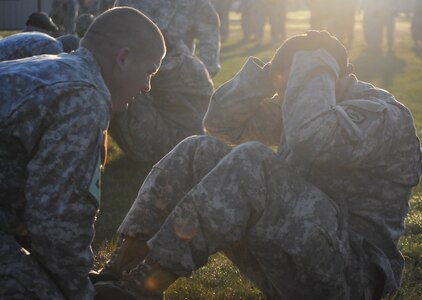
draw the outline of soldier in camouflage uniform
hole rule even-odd
[[[212,0],[210,1],[217,13],[219,17],[220,23],[220,32],[221,40],[222,42],[226,41],[229,35],[229,29],[230,31],[229,24],[230,19],[229,16],[230,10],[232,2],[232,0]]]
[[[76,52],[54,56],[42,56],[0,63],[0,180],[0,299],[93,299],[95,291],[87,276],[93,262],[91,243],[94,235],[93,224],[99,205],[101,151],[103,144],[103,133],[107,128],[111,111],[124,110],[131,98],[138,93],[150,89],[150,75],[156,72],[165,53],[164,40],[158,28],[147,18],[136,10],[128,8],[110,10],[97,18],[81,43],[81,48]],[[118,21],[119,27],[113,26]]]
[[[53,0],[50,15],[53,20],[59,28],[59,34],[73,34],[75,30],[75,23],[78,12],[79,5],[77,0]]]
[[[331,20],[333,13],[335,14],[335,0],[306,0],[305,2],[309,9],[310,13],[310,28],[316,30],[320,30],[327,29],[327,25]]]
[[[266,64],[255,58],[250,58],[240,72],[214,93],[204,123],[209,132],[232,144],[249,141],[230,150],[226,145],[212,137],[205,136],[188,138],[178,145],[155,166],[144,182],[133,205],[119,229],[121,245],[105,269],[122,278],[114,284],[97,283],[99,295],[119,293],[129,299],[145,296],[157,296],[179,276],[187,276],[206,263],[210,255],[221,250],[239,267],[240,271],[259,287],[269,299],[377,299],[399,288],[404,260],[397,247],[398,240],[404,231],[403,222],[407,212],[411,189],[418,183],[422,168],[420,147],[410,111],[386,91],[360,81],[353,75],[344,46],[326,32],[311,31],[306,35],[296,36],[286,41],[276,53],[271,63]],[[257,141],[273,144],[279,142],[278,154]],[[125,255],[134,253],[133,248],[138,249],[138,257]],[[276,91],[279,97],[271,98]]]
[[[265,0],[241,0],[240,6],[241,16],[241,25],[243,33],[243,40],[248,41],[253,38],[258,46],[260,45],[262,41],[267,10]]]
[[[61,42],[50,36],[46,34],[39,32],[25,32],[12,35],[0,40],[0,61],[10,60],[17,59],[43,54],[58,54],[63,52],[63,47]]]
[[[286,39],[286,27],[285,22],[286,24],[287,6],[287,0],[266,0],[266,8],[271,29],[271,33],[272,41],[275,42]]]
[[[155,163],[160,159],[178,143],[186,137],[197,134],[203,134],[202,121],[208,106],[213,90],[213,84],[203,63],[191,54],[189,50],[182,41],[172,42],[167,41],[168,52],[157,75],[152,78],[152,90],[148,93],[137,96],[124,112],[114,114],[110,124],[110,133],[123,151],[133,160],[148,163]]]
[[[176,41],[183,40],[193,54],[195,50],[194,40],[198,40],[197,46],[199,59],[204,63],[212,78],[220,71],[219,58],[220,47],[219,32],[219,25],[218,16],[214,9],[208,0],[117,0],[114,6],[129,6],[137,9],[144,13],[154,21],[166,36],[169,39]]]
[[[365,0],[362,4],[362,9],[364,14],[363,21],[363,28],[365,40],[367,44],[368,51],[377,54],[381,53],[383,46],[383,42],[384,28],[385,32],[388,52],[392,52],[394,47],[395,35],[395,18],[399,8],[399,2],[394,0]]]
[[[327,29],[331,34],[335,36],[344,44],[350,49],[352,45],[354,38],[354,31],[355,17],[356,11],[358,4],[358,0],[349,0],[347,1],[337,0],[331,2],[332,9],[330,9],[331,16],[329,21],[327,24]]]

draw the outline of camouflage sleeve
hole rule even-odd
[[[220,47],[219,24],[218,15],[208,0],[199,0],[195,12],[195,37],[199,40],[198,43],[199,57],[206,67],[211,77],[215,76],[220,71],[221,67],[219,63]]]
[[[264,63],[256,58],[249,58],[239,73],[233,78],[221,86],[212,96],[208,110],[204,118],[204,126],[207,132],[231,144],[239,144],[248,141],[256,140],[268,145],[276,145],[279,143],[282,129],[281,120],[281,111],[280,104],[277,97],[270,98],[275,94],[268,73],[263,69]]]
[[[56,107],[48,107],[49,111],[43,120],[51,121],[48,125],[40,124],[43,130],[34,128],[32,134],[36,135],[42,132],[38,140],[36,150],[27,167],[27,172],[25,221],[27,229],[32,239],[32,254],[37,260],[48,272],[60,288],[67,299],[93,299],[94,291],[87,275],[93,264],[93,256],[91,245],[94,234],[93,224],[98,207],[99,195],[98,179],[99,175],[99,149],[102,137],[97,115],[100,108],[92,104],[88,105],[82,102],[90,103],[92,99],[98,98],[98,94],[92,91],[83,90],[69,96]]]
[[[381,157],[387,157],[389,151],[398,147],[393,144],[403,142],[405,147],[409,147],[409,155],[416,155],[417,141],[410,112],[395,100],[393,96],[382,90],[372,88],[372,94],[364,93],[357,93],[362,99],[345,100],[336,104],[336,84],[340,68],[334,58],[323,49],[311,52],[298,52],[294,57],[282,108],[284,134],[288,146],[296,156],[306,164],[323,164],[327,166],[332,164],[355,168],[361,166],[369,167],[379,163]]]

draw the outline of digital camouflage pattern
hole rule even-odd
[[[58,54],[63,52],[63,48],[61,43],[54,38],[46,34],[39,32],[25,32],[12,35],[0,40],[0,61],[11,60],[29,57],[37,55],[46,54]]]
[[[160,29],[166,38],[175,41],[183,41],[193,54],[196,47],[198,51],[198,56],[205,65],[209,73],[212,77],[218,73],[220,69],[219,58],[220,47],[219,32],[219,25],[218,16],[214,9],[208,0],[181,0],[177,1],[169,0],[116,0],[114,6],[129,6],[138,9],[150,18]],[[197,46],[194,45],[194,40],[197,40]]]
[[[185,276],[206,263],[210,254],[221,250],[271,299],[372,299],[399,287],[404,260],[397,248],[398,239],[404,232],[403,221],[407,212],[411,188],[418,183],[421,172],[421,152],[410,112],[390,94],[369,84],[359,81],[351,74],[350,84],[341,98],[336,99],[335,86],[339,71],[336,61],[323,49],[311,52],[299,52],[295,55],[286,91],[281,106],[282,122],[273,130],[282,131],[278,154],[258,142],[247,142],[230,150],[211,136],[187,138],[155,165],[139,191],[137,198],[119,230],[120,234],[150,241],[150,256],[166,268]],[[249,132],[251,141],[268,126],[268,120],[280,115],[274,110],[267,110],[270,115],[265,118],[260,106],[272,93],[270,86],[263,84],[259,92],[258,82],[270,82],[267,72],[257,60],[253,59],[232,79],[215,92],[205,122],[208,131],[225,139],[246,140]],[[246,130],[238,131],[248,117],[254,119]],[[268,134],[262,140],[271,141],[274,134]]]
[[[163,60],[159,71],[151,80],[151,92],[137,96],[133,102],[129,104],[128,109],[124,112],[114,114],[110,126],[110,133],[124,152],[132,159],[143,162],[154,163],[160,159],[178,143],[189,135],[203,134],[202,121],[208,106],[213,90],[213,84],[203,63],[191,55],[189,49],[180,41],[170,47],[169,52]]]
[[[224,85],[224,88],[220,88],[213,94],[206,114],[204,118],[204,127],[207,132],[230,144],[239,144],[244,142],[253,140],[258,141],[267,145],[279,145],[282,126],[282,121],[280,105],[281,105],[280,97],[274,94],[271,82],[265,72],[263,72],[264,63],[256,58],[250,58],[246,63],[241,72]],[[226,92],[230,89],[230,93]]]
[[[19,299],[93,299],[94,291],[87,275],[93,264],[93,254],[90,246],[94,235],[93,224],[99,203],[99,182],[100,150],[103,141],[103,132],[107,128],[111,106],[111,97],[100,73],[100,69],[91,53],[83,47],[71,54],[62,54],[54,57],[42,56],[0,63],[0,98],[0,262],[0,298]]]
[[[270,299],[280,299],[280,295],[289,299],[318,299],[324,296],[345,296],[347,286],[343,274],[348,259],[340,209],[327,196],[290,170],[282,158],[262,144],[255,142],[244,143],[230,151],[226,145],[212,137],[203,136],[187,138],[154,167],[140,190],[136,200],[119,230],[122,234],[142,239],[149,239],[150,256],[164,267],[182,276],[189,276],[191,272],[205,264],[211,254],[221,250],[238,266],[242,273],[255,283]],[[137,273],[132,271],[126,279],[136,281]],[[302,289],[303,284],[313,284],[313,290]]]

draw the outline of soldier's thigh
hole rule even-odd
[[[0,233],[0,299],[41,299],[66,300],[53,281],[42,268],[16,241],[14,237],[9,235]]]
[[[286,295],[288,299],[316,299],[347,298],[348,290],[346,279],[347,265],[349,257],[348,237],[343,213],[339,205],[319,189],[304,179],[282,163],[274,161],[266,166],[272,176],[267,176],[267,194],[265,210],[251,231],[249,237],[250,249],[269,280],[282,295]]]

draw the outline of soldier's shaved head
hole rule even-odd
[[[80,44],[83,47],[88,49],[94,56],[100,67],[103,78],[111,94],[113,111],[121,111],[126,109],[128,102],[140,93],[150,90],[150,79],[158,70],[166,51],[164,39],[158,27],[147,17],[139,11],[135,9],[127,7],[116,7],[105,12],[96,18],[90,26]]]
[[[135,9],[127,7],[117,7],[107,11],[95,18],[93,22],[88,29],[84,37],[81,41],[81,46],[88,47],[95,52],[99,51],[114,52],[123,47],[127,47],[139,51],[145,51],[145,54],[151,54],[148,52],[158,52],[165,53],[164,39],[158,27],[147,17],[139,11]]]

